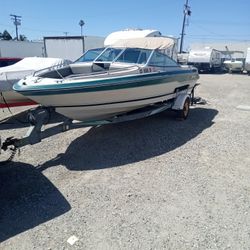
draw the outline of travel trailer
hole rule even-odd
[[[222,55],[220,51],[210,48],[205,48],[201,50],[191,50],[188,57],[188,65],[191,65],[195,67],[199,70],[199,72],[203,71],[207,71],[211,72],[220,71],[222,67],[222,61],[221,59]]]

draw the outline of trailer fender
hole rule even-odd
[[[175,100],[172,107],[172,110],[182,110],[184,106],[184,104],[187,98],[190,99],[190,95],[186,93],[182,93],[178,94],[178,95]]]

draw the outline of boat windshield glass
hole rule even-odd
[[[96,49],[91,49],[89,50],[85,53],[78,59],[77,58],[76,62],[90,62],[95,60],[101,53],[105,48],[98,48]]]
[[[175,67],[179,65],[167,55],[162,53],[158,51],[154,51],[154,52],[150,59],[148,64],[149,66],[162,67]]]
[[[120,54],[123,49],[117,48],[107,48],[98,58],[97,57],[95,61],[102,61],[111,62]]]
[[[130,63],[141,64],[146,64],[146,61],[147,63],[149,57],[152,52],[152,50],[145,49],[133,48],[126,48],[120,55],[116,60],[116,62]]]

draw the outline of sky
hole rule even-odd
[[[122,0],[108,0],[104,1],[98,0],[41,0],[0,0],[1,5],[0,26],[0,32],[6,30],[15,38],[15,27],[11,19],[10,14],[22,16],[19,28],[19,34],[25,35],[30,40],[38,40],[46,36],[81,35],[81,29],[78,22],[84,19],[83,34],[89,36],[100,36],[105,37],[112,32],[130,28],[154,29],[158,30],[164,35],[172,35],[176,37],[180,37],[183,19],[183,7],[186,0]],[[187,49],[191,43],[214,41],[250,41],[250,0],[188,0],[192,13],[188,20],[188,24],[185,28],[185,32],[184,49]]]

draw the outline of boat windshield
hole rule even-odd
[[[142,64],[146,64],[152,52],[153,51],[148,49],[130,48],[126,48],[119,56],[115,61],[118,62],[129,63]]]
[[[90,62],[95,60],[101,53],[101,52],[105,50],[105,48],[97,48],[95,49],[91,49],[89,50],[85,53],[78,59],[77,58],[76,62]]]
[[[123,49],[119,48],[108,48],[102,52],[96,59],[95,61],[102,61],[111,62],[120,54]]]
[[[162,67],[177,66],[177,63],[165,54],[160,52],[159,50],[154,50],[138,48],[118,48],[106,47],[108,48],[103,48],[91,49],[82,55],[76,62],[102,62],[100,61],[111,62],[129,63],[138,64],[147,64],[150,66]]]
[[[162,52],[155,50],[148,63],[148,66],[161,67],[177,67],[178,65],[175,61],[165,54],[161,53]]]
[[[153,51],[148,49],[130,48],[113,48],[109,47],[100,54],[95,60],[96,61],[115,62],[127,63],[142,64],[146,64],[152,52]]]

